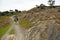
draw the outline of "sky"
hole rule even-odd
[[[43,4],[48,5],[48,0],[0,0],[0,11],[1,11],[14,10],[16,9],[21,10],[28,10],[36,6],[37,5]],[[60,5],[60,0],[54,0],[56,1],[55,4],[56,5]]]

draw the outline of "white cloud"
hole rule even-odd
[[[47,2],[49,0],[0,0],[0,10],[3,11],[12,9],[15,10],[13,9],[23,10],[27,10],[32,8],[36,5],[40,5],[42,3],[46,5],[48,5]],[[60,4],[60,0],[56,0],[56,5],[59,5]]]

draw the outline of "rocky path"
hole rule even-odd
[[[14,24],[15,34],[15,35],[17,39],[18,40],[25,40],[25,32],[18,24]]]
[[[6,33],[1,39],[2,40],[60,40],[60,32],[59,34],[60,31],[57,29],[60,29],[60,25],[55,24],[55,21],[54,20],[44,21],[43,21],[39,23],[40,22],[35,23],[39,25],[36,25],[33,27],[27,30],[25,30],[20,26],[18,22],[16,24],[13,20],[13,17],[12,19],[12,24],[11,22],[12,25]],[[10,35],[9,36],[9,32],[13,29],[14,29],[14,34]],[[58,31],[57,32],[57,30],[58,30]]]
[[[10,32],[13,28],[13,26],[11,26],[6,33],[2,36],[1,40],[6,40],[6,39]]]
[[[2,35],[4,36],[0,39],[3,40],[25,40],[25,35],[26,37],[25,33],[26,33],[23,28],[22,29],[20,25],[19,27],[19,24],[14,22],[12,17],[11,16],[12,21],[11,19],[11,25],[12,25],[5,34],[6,35]],[[9,34],[12,29],[14,29],[14,34],[9,35],[11,34]]]

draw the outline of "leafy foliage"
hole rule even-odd
[[[14,12],[13,10],[8,11],[0,12],[0,16],[8,16],[15,15],[21,13],[21,11],[18,11],[16,8]]]
[[[48,2],[51,7],[53,7],[55,3],[55,0],[49,0]]]
[[[44,9],[45,7],[44,3],[43,5],[42,3],[40,6],[41,9]]]
[[[40,4],[40,6],[36,5],[37,8],[44,9],[45,7],[45,5],[44,4]]]

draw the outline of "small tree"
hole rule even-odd
[[[16,10],[15,8],[15,12],[18,12],[17,8]]]
[[[37,5],[36,6],[37,8],[41,8]]]
[[[45,7],[44,3],[43,5],[42,3],[40,6],[41,9],[44,9]]]
[[[14,11],[12,10],[10,10],[9,15],[13,15],[14,13]]]
[[[13,10],[10,10],[10,12],[13,12]]]
[[[49,0],[48,2],[51,8],[52,7],[53,7],[55,3],[55,0]]]
[[[21,13],[21,11],[18,12]]]

